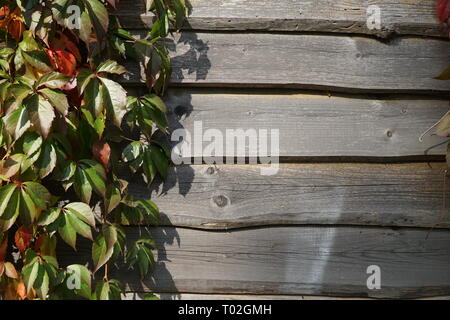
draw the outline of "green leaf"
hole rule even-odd
[[[52,89],[46,88],[44,88],[39,91],[48,101],[55,108],[63,115],[67,115],[69,107],[69,103],[68,102],[67,97],[65,94]]]
[[[52,71],[51,64],[47,55],[43,50],[34,50],[32,51],[23,51],[22,54],[26,62],[38,70],[44,72],[48,72]]]
[[[156,295],[149,293],[144,295],[144,300],[160,300]]]
[[[29,115],[27,109],[22,106],[16,110],[3,117],[2,120],[5,125],[6,131],[17,140],[28,130],[31,124],[29,120]]]
[[[0,218],[4,220],[8,220],[12,217],[14,216],[15,212],[12,207],[17,205],[17,198],[12,198],[13,193],[17,189],[17,185],[13,183],[3,186],[0,190]],[[8,212],[9,213],[5,214],[5,209],[6,211],[8,207]],[[10,203],[10,200],[15,201],[15,203]]]
[[[27,132],[23,135],[22,140],[23,138],[22,147],[23,153],[27,155],[28,156],[30,156],[37,152],[42,145],[43,140],[41,136],[34,132]]]
[[[93,190],[100,195],[104,197],[105,196],[106,188],[105,182],[106,178],[106,173],[103,166],[96,162],[96,161],[85,159],[80,161],[80,167],[83,171],[89,182]]]
[[[5,180],[9,179],[18,173],[20,169],[20,167],[25,156],[26,155],[20,154],[13,154],[5,160],[1,160],[0,163],[0,178],[4,179]]]
[[[37,223],[40,226],[45,226],[49,225],[57,220],[58,217],[60,216],[61,210],[60,208],[52,208],[46,211],[45,211],[41,214]]]
[[[160,215],[159,210],[155,203],[150,200],[140,200],[136,201],[136,204],[144,210],[147,216],[146,217],[146,221],[150,223],[155,223],[155,224],[159,222],[159,217]]]
[[[90,37],[92,28],[92,23],[91,19],[87,10],[83,10],[81,13],[79,34],[81,39],[87,44],[89,44]]]
[[[108,214],[114,209],[117,207],[121,200],[121,194],[120,189],[113,184],[112,183],[107,186],[106,193],[104,201],[106,213]]]
[[[20,197],[19,216],[21,220],[24,225],[29,225],[33,223],[36,219],[37,213],[36,207],[32,199],[28,193],[23,189],[20,192]]]
[[[108,282],[104,281],[99,281],[101,282],[98,282],[96,287],[95,294],[97,300],[109,300],[109,296],[110,286]]]
[[[45,138],[47,138],[51,128],[55,115],[53,107],[49,101],[45,100],[42,96],[38,95],[34,95],[33,97],[27,99],[26,106],[29,111],[31,121],[37,131]]]
[[[66,181],[70,179],[74,176],[75,173],[77,168],[75,163],[72,161],[68,161],[70,162],[67,162],[62,166],[63,167],[58,169],[57,174],[56,174],[53,176],[55,180],[62,181]]]
[[[74,176],[75,180],[73,185],[76,193],[79,198],[84,202],[88,204],[89,204],[91,198],[92,192],[92,187],[85,173],[81,168],[77,168],[77,169]]]
[[[77,233],[84,237],[93,241],[91,229],[88,224],[87,224],[81,220],[71,212],[65,212],[66,219],[70,222],[70,225],[74,228]]]
[[[76,250],[76,232],[75,228],[71,225],[70,221],[67,215],[62,215],[61,224],[59,228],[58,227],[58,231],[62,239],[68,244],[75,250]]]
[[[163,178],[166,178],[168,173],[168,168],[169,162],[164,151],[161,147],[153,145],[151,145],[149,149],[150,149],[151,157],[159,173],[160,173]]]
[[[157,246],[154,240],[150,238],[141,238],[139,239],[138,239],[137,243],[140,244],[142,243],[145,244],[149,245],[150,247],[156,249],[157,247]]]
[[[38,276],[36,280],[34,285],[36,290],[37,295],[42,299],[46,299],[47,296],[49,291],[49,277],[47,272],[46,269],[43,264],[39,264]]]
[[[106,243],[107,247],[107,250],[109,250],[113,249],[114,246],[117,241],[118,236],[117,233],[116,227],[112,225],[104,225],[102,231],[105,238]]]
[[[81,69],[77,76],[77,86],[80,94],[84,94],[83,93],[90,81],[90,80],[94,78],[95,74],[91,71],[88,69]]]
[[[152,120],[158,127],[159,129],[165,133],[167,133],[167,127],[168,125],[166,117],[164,113],[155,106],[146,100],[143,100],[142,104],[141,113],[142,117],[144,121],[148,120]]]
[[[143,150],[141,142],[137,141],[133,141],[125,147],[122,153],[122,158],[125,162],[129,162],[134,160],[138,158],[142,153]]]
[[[98,66],[96,73],[107,72],[105,73],[118,74],[122,74],[126,72],[126,70],[123,66],[119,65],[116,61],[111,60],[107,60]]]
[[[84,91],[84,103],[85,101],[84,107],[88,109],[91,113],[97,117],[104,111],[105,107],[105,98],[102,93],[102,84],[96,79],[92,79],[94,80],[89,81]]]
[[[51,195],[47,189],[42,185],[39,183],[31,181],[23,183],[24,190],[30,195],[28,196],[30,196],[37,207],[43,210],[47,209],[49,203],[51,199]]]
[[[93,227],[95,227],[95,217],[93,212],[90,207],[86,204],[82,202],[74,202],[68,204],[64,207],[65,211],[69,211],[81,220]]]
[[[52,172],[56,164],[56,151],[54,146],[51,142],[47,141],[45,141],[42,147],[42,150],[40,156],[36,162],[35,164],[38,170],[38,173],[41,178],[45,177]]]
[[[162,112],[165,113],[167,112],[167,108],[165,104],[161,98],[155,94],[147,94],[143,96],[143,98],[157,108]]]
[[[152,159],[151,152],[147,150],[144,154],[143,161],[143,168],[145,175],[147,179],[147,184],[150,185],[154,179],[156,175],[157,171],[156,165]]]
[[[123,117],[126,112],[127,98],[127,94],[124,88],[118,83],[106,78],[99,77],[104,86],[103,87],[103,97],[104,97],[108,114],[109,117],[113,118],[114,124],[118,127],[120,127]]]
[[[22,270],[23,279],[26,285],[27,289],[27,293],[29,293],[33,287],[36,280],[38,276],[39,268],[39,263],[36,261],[35,263],[25,265]]]
[[[46,74],[39,78],[39,79],[36,83],[35,87],[38,88],[41,86],[44,86],[48,88],[59,89],[63,87],[70,81],[70,77],[69,77],[57,72],[51,72]]]
[[[0,221],[0,232],[4,232],[8,230],[14,224],[16,220],[19,215],[20,199],[20,191],[17,187],[13,193],[10,199],[7,203],[4,211]],[[0,205],[3,206],[3,203]]]
[[[108,29],[109,21],[109,17],[108,12],[106,8],[100,1],[96,0],[86,0],[86,2],[90,16],[92,22],[96,31],[97,35],[101,35],[107,31]]]
[[[95,240],[92,247],[92,257],[94,264],[94,273],[104,265],[111,257],[113,253],[113,248],[108,249],[108,246],[104,235],[103,234],[99,234]]]

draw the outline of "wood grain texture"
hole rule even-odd
[[[249,294],[245,295],[225,294],[203,294],[181,293],[154,293],[162,300],[347,300],[351,299],[364,300],[368,300],[371,298],[341,298],[337,297],[315,296],[282,295],[253,295]],[[130,292],[122,295],[122,299],[127,300],[143,300],[143,293]],[[444,296],[439,300],[448,300],[448,298]]]
[[[448,32],[445,27],[441,26],[436,16],[435,0],[416,1],[402,0],[380,0],[375,2],[367,0],[339,0],[335,1],[321,0],[310,1],[304,0],[293,1],[289,0],[247,0],[243,1],[231,0],[191,0],[191,13],[183,29],[208,30],[240,30],[276,31],[313,32],[333,32],[371,34],[384,37],[394,34],[423,35],[448,37]],[[117,13],[123,26],[127,28],[149,28],[152,24],[152,14],[145,14],[143,1],[129,0],[121,0]],[[378,5],[381,10],[381,29],[369,29],[367,25],[367,8],[371,5]]]
[[[360,298],[356,297],[350,298],[333,297],[321,296],[314,296],[282,295],[253,295],[249,294],[245,295],[225,294],[203,294],[181,293],[155,293],[162,300],[351,300],[373,300],[370,298]],[[123,295],[123,300],[143,300],[143,293],[136,293],[130,292]],[[437,296],[435,297],[418,298],[418,300],[450,300],[450,296]]]
[[[223,229],[253,226],[291,224],[373,225],[392,226],[429,227],[435,226],[450,228],[449,207],[443,208],[443,182],[445,163],[414,163],[407,164],[288,164],[280,165],[278,173],[272,176],[262,176],[260,165],[225,165],[211,166],[205,165],[179,166],[171,170],[166,182],[150,191],[145,184],[134,179],[129,186],[129,191],[134,197],[145,199],[152,198],[158,205],[162,213],[162,224],[211,229]],[[450,193],[447,186],[446,202],[450,203]]]
[[[195,124],[201,124],[203,134],[209,129],[219,130],[223,137],[222,152],[218,151],[217,157],[237,155],[233,150],[226,149],[225,140],[227,130],[267,130],[269,143],[274,136],[270,134],[272,130],[279,130],[279,156],[284,157],[317,157],[340,156],[379,157],[394,157],[436,155],[444,155],[446,151],[445,139],[427,134],[423,142],[419,141],[419,135],[441,118],[449,109],[448,100],[433,100],[424,98],[404,97],[376,99],[355,95],[345,96],[334,96],[303,94],[296,92],[281,92],[273,91],[269,94],[259,91],[223,91],[189,88],[184,89],[171,89],[165,99],[169,109],[170,127],[172,131],[178,128],[184,128],[193,136]],[[249,157],[249,140],[246,140],[245,147],[246,156]],[[194,147],[192,147],[187,157],[194,157]],[[212,143],[204,139],[203,148]],[[264,139],[261,134],[258,139]]]
[[[172,84],[205,86],[274,87],[301,88],[345,91],[398,92],[450,92],[450,82],[433,79],[447,67],[450,60],[450,41],[416,38],[402,38],[393,40],[386,44],[370,38],[321,35],[259,34],[194,33],[186,32],[175,36],[174,42],[168,43],[171,52],[173,71],[171,79]],[[128,62],[127,69],[131,72],[122,79],[126,84],[142,83],[141,71],[135,62]]]
[[[427,230],[408,229],[392,230],[380,228],[324,227],[278,227],[258,229],[250,229],[228,232],[210,232],[188,229],[167,227],[150,230],[159,247],[156,269],[152,277],[141,281],[138,272],[125,270],[112,272],[110,277],[125,282],[127,291],[142,292],[150,290],[161,293],[183,292],[217,294],[308,295],[319,295],[349,297],[396,298],[412,298],[450,294],[450,231],[434,230],[426,240]],[[74,257],[72,248],[59,255],[61,261],[68,264],[90,262],[90,241],[85,241],[78,245],[78,255]],[[378,265],[381,269],[381,290],[369,290],[366,285],[368,276],[366,272],[369,265]],[[130,242],[139,238],[144,231],[136,228],[126,228]]]

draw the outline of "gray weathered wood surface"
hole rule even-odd
[[[162,293],[184,292],[218,294],[269,294],[346,296],[388,298],[412,298],[450,294],[450,231],[434,230],[427,239],[428,230],[407,229],[393,230],[385,228],[313,227],[276,227],[264,229],[249,229],[230,232],[210,232],[172,227],[151,229],[151,233],[159,245],[157,266],[152,278],[141,281],[138,272],[130,272],[125,269],[116,273],[112,272],[111,277],[121,279],[126,285],[127,291],[140,292],[151,290]],[[64,263],[82,263],[90,261],[90,241],[79,242],[78,256],[74,256],[71,248],[59,255]],[[368,275],[366,271],[369,265],[378,265],[381,269],[381,290],[369,290],[366,285]],[[135,241],[145,231],[127,227],[128,238]]]
[[[176,293],[156,293],[154,294],[162,300],[347,300],[352,298],[327,297],[325,296],[309,296],[287,295],[250,295],[222,294],[203,294],[181,293]],[[143,300],[143,293],[130,292],[123,295],[123,299],[128,300]],[[450,299],[448,296],[434,297],[433,299],[446,300]],[[370,300],[370,298],[354,298],[360,300]],[[429,298],[422,298],[425,299],[431,299]]]
[[[393,157],[446,154],[445,138],[427,135],[421,143],[418,136],[442,117],[449,109],[448,100],[435,100],[405,96],[375,99],[362,96],[334,96],[306,94],[300,94],[296,91],[291,92],[237,91],[231,90],[225,91],[185,88],[187,89],[171,89],[165,100],[169,108],[170,129],[183,128],[194,136],[194,124],[201,124],[203,133],[209,129],[219,130],[223,137],[223,152],[218,152],[217,157],[236,155],[225,147],[226,130],[253,129],[257,132],[261,129],[268,130],[268,143],[271,139],[270,130],[279,130],[279,156],[284,157],[314,157],[337,156]],[[204,148],[212,142],[204,140]],[[248,155],[248,140],[246,146],[246,155]],[[194,156],[192,147],[189,157]]]
[[[173,84],[213,86],[289,87],[293,88],[326,89],[345,91],[402,92],[450,92],[450,82],[433,79],[447,67],[450,60],[450,42],[436,39],[406,38],[395,39],[388,44],[370,38],[321,35],[259,34],[196,33],[187,32],[175,36],[175,40],[171,44],[173,72],[171,79]],[[140,83],[142,79],[140,70],[134,61],[126,64],[130,73],[125,76],[124,83]]]
[[[325,160],[332,161],[426,161],[444,153],[443,139],[427,136],[421,144],[417,137],[447,111],[450,82],[432,79],[450,64],[450,50],[447,28],[440,25],[435,13],[435,1],[381,0],[376,2],[365,0],[297,0],[191,0],[191,14],[181,33],[169,42],[173,66],[172,85],[182,87],[168,91],[170,129],[186,128],[192,135],[195,121],[202,121],[203,131],[216,128],[225,135],[226,129],[279,129],[281,161]],[[443,186],[445,163],[368,164],[356,163],[288,163],[281,165],[277,176],[262,176],[259,165],[191,165],[172,168],[166,182],[149,190],[142,181],[131,179],[130,192],[139,198],[152,198],[162,210],[162,226],[150,229],[159,247],[156,271],[151,278],[141,281],[137,272],[121,271],[112,276],[126,282],[127,291],[142,293],[151,290],[168,299],[316,298],[320,297],[421,298],[450,295],[450,213],[443,203],[443,191],[447,191],[446,200],[448,207],[450,190]],[[142,1],[121,0],[117,14],[125,27],[142,36],[152,23],[152,16],[144,13]],[[381,266],[382,290],[368,290],[366,269],[370,265]],[[371,4],[381,8],[381,30],[367,28],[367,8]],[[130,87],[142,87],[141,69],[131,63],[126,66],[130,72],[122,82]],[[337,91],[353,94],[327,96],[303,92],[298,89]],[[127,226],[132,241],[138,238],[145,230]],[[80,263],[67,248],[62,260],[67,263]],[[80,251],[89,262],[89,243],[82,242]],[[396,93],[392,95],[363,96],[352,93]],[[390,38],[382,42],[375,37]]]
[[[167,299],[170,300],[350,300],[348,299],[357,300],[374,300],[370,298],[344,298],[338,297],[316,296],[308,296],[304,295],[300,296],[296,295],[255,295],[247,294],[249,295],[223,294],[203,294],[181,293],[156,293],[156,296],[163,300]],[[131,292],[123,295],[124,300],[142,300],[143,293],[131,293]],[[418,298],[418,300],[450,300],[450,296],[436,296],[432,297]]]
[[[416,1],[380,0],[375,2],[367,0],[339,0],[335,1],[321,0],[310,1],[304,0],[280,0],[276,1],[268,0],[191,0],[192,10],[184,29],[207,30],[240,30],[311,32],[331,32],[371,34],[384,37],[394,34],[421,35],[448,37],[448,30],[440,25],[436,17],[435,0]],[[129,0],[121,0],[117,13],[123,26],[127,28],[149,28],[152,24],[152,16],[145,13],[143,1]],[[367,10],[370,5],[377,5],[381,11],[381,29],[370,29],[367,25]]]
[[[129,186],[130,193],[137,198],[147,199],[151,197],[158,205],[162,213],[162,224],[210,229],[221,229],[252,226],[292,224],[377,225],[383,226],[440,227],[450,228],[450,193],[448,189],[446,197],[447,207],[443,209],[443,181],[445,165],[441,163],[414,163],[410,164],[281,164],[277,174],[273,176],[262,176],[259,165],[225,165],[213,166],[205,165],[179,166],[171,170],[168,178],[165,183],[150,191],[145,184],[134,179]]]

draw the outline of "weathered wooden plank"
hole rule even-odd
[[[240,30],[314,32],[331,32],[373,34],[383,37],[393,34],[423,35],[448,37],[448,31],[440,25],[436,15],[435,0],[417,1],[380,0],[375,3],[368,0],[339,0],[335,1],[321,0],[310,1],[302,0],[295,1],[289,0],[247,0],[243,1],[231,0],[195,0],[191,2],[192,10],[184,29],[207,30]],[[151,14],[146,15],[142,1],[130,0],[121,0],[117,13],[123,26],[127,28],[149,28],[152,24],[152,18]],[[376,5],[380,8],[381,18],[381,29],[370,29],[367,24],[368,11],[369,5]]]
[[[350,300],[348,299],[367,300],[371,298],[341,298],[337,297],[317,296],[309,296],[287,295],[252,295],[248,294],[246,295],[224,294],[203,294],[181,293],[156,293],[154,294],[162,300]],[[143,300],[143,293],[130,293],[123,294],[122,298],[125,300]],[[439,300],[448,300],[449,298],[444,296]]]
[[[278,173],[272,176],[261,176],[261,165],[227,165],[211,166],[205,165],[179,166],[171,170],[166,182],[161,186],[149,191],[143,182],[133,180],[129,186],[130,193],[137,198],[147,199],[151,197],[158,205],[162,213],[162,225],[185,226],[210,229],[223,229],[252,226],[290,224],[376,225],[387,226],[436,227],[450,228],[449,207],[443,208],[443,183],[445,163],[414,163],[407,164],[288,164],[280,165]],[[446,203],[450,203],[450,194],[447,183]]]
[[[450,231],[434,230],[427,239],[428,230],[410,229],[391,230],[383,228],[323,227],[278,227],[258,229],[250,229],[228,232],[211,232],[189,229],[167,227],[151,229],[151,232],[157,243],[159,250],[156,269],[152,277],[141,281],[138,272],[131,272],[126,269],[111,273],[110,277],[122,280],[126,285],[127,291],[141,292],[151,290],[162,293],[186,292],[216,294],[321,295],[347,297],[412,298],[450,294]],[[78,254],[74,257],[72,248],[60,254],[60,260],[66,263],[82,263],[90,261],[90,241],[85,241],[78,245]],[[367,268],[375,264],[381,268],[381,290],[369,290],[366,285],[368,277]],[[138,239],[143,233],[136,228],[126,228],[130,241]]]
[[[181,293],[155,293],[161,300],[351,300],[371,300],[371,298],[360,298],[356,297],[350,298],[346,298],[327,296],[314,296],[282,295],[254,295],[216,294],[203,294]],[[123,295],[123,300],[142,300],[143,293],[127,293]],[[450,296],[438,296],[434,297],[418,298],[418,300],[450,300]]]
[[[450,92],[450,82],[433,79],[447,67],[450,60],[450,42],[436,39],[408,38],[395,39],[388,44],[370,38],[321,35],[253,34],[199,33],[186,32],[175,36],[175,42],[171,44],[173,72],[171,79],[173,84],[212,86],[235,86],[284,87],[318,89],[328,89],[348,91],[399,92],[424,92],[432,90],[442,92]],[[131,73],[127,75],[126,83],[141,83],[141,73],[136,63],[130,62],[127,66]]]
[[[237,155],[226,147],[225,140],[227,130],[256,130],[267,129],[269,143],[275,136],[271,134],[271,130],[277,130],[279,134],[279,156],[284,157],[316,157],[339,156],[392,157],[445,154],[446,148],[443,138],[427,135],[423,142],[419,141],[419,135],[442,117],[449,109],[448,100],[436,100],[406,97],[372,99],[361,96],[333,96],[302,94],[295,92],[272,92],[268,94],[252,91],[221,91],[192,89],[171,89],[165,100],[169,108],[170,127],[172,131],[178,128],[185,128],[193,137],[195,125],[202,128],[203,133],[210,129],[219,130],[223,137],[222,152],[218,151],[217,157]],[[249,140],[245,140],[245,155],[249,156]],[[194,146],[185,157],[194,157]],[[203,148],[212,143],[205,138]],[[196,143],[201,144],[197,138]]]

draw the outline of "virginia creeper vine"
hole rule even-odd
[[[0,0],[0,155],[0,299],[120,299],[124,288],[120,282],[110,278],[109,272],[116,261],[123,261],[131,267],[136,267],[143,278],[148,273],[154,262],[152,250],[156,245],[149,235],[127,244],[124,225],[157,224],[159,213],[157,206],[151,200],[134,200],[127,192],[127,183],[122,177],[126,168],[133,173],[142,173],[149,185],[157,175],[166,177],[169,164],[169,155],[163,144],[153,137],[158,131],[167,134],[166,107],[162,99],[171,71],[170,63],[164,40],[172,30],[179,30],[187,12],[185,0],[146,0],[146,10],[154,13],[154,22],[147,36],[139,39],[120,27],[116,12],[117,0]],[[120,76],[127,73],[121,62],[135,61],[144,67],[148,93],[140,97],[129,96],[119,82]],[[75,250],[79,236],[92,240],[92,262],[86,265],[81,263],[62,267],[58,262],[58,254],[64,242]]]

